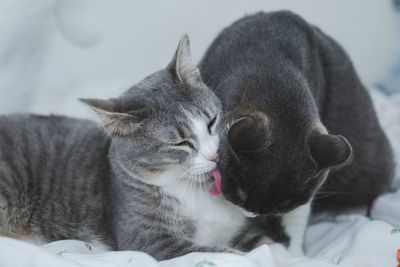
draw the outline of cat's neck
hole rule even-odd
[[[118,190],[122,205],[126,205],[134,196],[138,192],[144,192],[150,202],[146,206],[159,211],[161,213],[166,213],[173,212],[172,216],[176,219],[170,223],[176,223],[181,218],[187,219],[192,223],[196,230],[190,235],[195,243],[203,245],[227,245],[246,222],[245,216],[242,210],[238,207],[227,201],[221,196],[212,196],[209,191],[212,183],[203,181],[202,183],[188,180],[189,177],[175,176],[175,182],[157,185],[146,183],[129,170],[125,165],[113,159],[113,171],[116,177],[114,181],[120,189],[128,187],[128,190]],[[157,177],[161,180],[168,181],[170,176],[175,174],[172,172]]]
[[[194,242],[201,245],[219,245],[224,246],[228,244],[246,222],[245,216],[240,208],[227,201],[221,196],[212,196],[209,191],[210,184],[189,184],[191,183],[182,181],[177,184],[165,187],[161,189],[163,193],[178,200],[178,205],[175,210],[183,216],[192,220],[197,230],[192,237]]]

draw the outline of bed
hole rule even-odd
[[[0,267],[28,266],[33,267],[53,266],[108,267],[114,266],[183,267],[279,267],[283,266],[300,267],[328,267],[332,266],[351,267],[384,267],[397,266],[400,246],[400,169],[398,164],[396,178],[393,183],[393,191],[380,196],[374,203],[370,217],[366,216],[365,210],[358,210],[336,216],[322,215],[312,219],[305,238],[306,257],[294,257],[286,253],[285,249],[279,244],[264,245],[244,255],[238,255],[218,253],[194,253],[166,261],[158,262],[145,253],[134,251],[106,251],[95,244],[90,244],[77,240],[64,240],[40,245],[36,245],[0,236]],[[10,59],[9,54],[14,53],[6,68],[1,65],[0,87],[2,97],[10,100],[0,102],[0,113],[32,111],[46,113],[53,111],[64,114],[85,117],[91,117],[86,115],[82,116],[84,109],[75,99],[79,97],[107,96],[115,94],[116,85],[113,81],[97,80],[104,76],[100,71],[80,75],[85,69],[79,67],[76,73],[67,72],[74,67],[65,67],[62,78],[58,76],[59,69],[50,70],[43,62],[43,58],[59,55],[60,51],[69,52],[70,56],[81,57],[81,51],[72,51],[71,44],[61,43],[59,33],[55,38],[58,49],[49,47],[55,22],[52,17],[65,1],[50,0],[41,2],[42,6],[36,4],[35,0],[1,0],[0,5],[0,63]],[[381,122],[394,146],[397,162],[400,162],[400,93],[392,93],[399,90],[398,84],[399,70],[393,84],[382,83],[371,91]],[[98,42],[99,38],[90,27],[83,27],[84,34],[74,34],[74,29],[61,27],[63,33],[85,48]],[[122,77],[117,75],[121,69],[109,70],[97,63],[110,76],[118,80]],[[102,47],[98,48],[94,47],[88,54],[95,58],[103,52]],[[75,27],[80,20],[87,26],[88,20],[84,17],[74,17]],[[28,42],[20,37],[28,38],[35,31],[40,33]],[[57,23],[67,24],[61,13]],[[391,86],[396,90],[381,90]],[[55,91],[46,90],[50,88],[59,88]],[[62,60],[68,61],[65,54]],[[71,79],[74,73],[77,79]],[[59,99],[67,99],[60,103]],[[94,77],[98,83],[93,83]],[[50,76],[54,78],[45,80]],[[21,99],[29,101],[24,103]]]

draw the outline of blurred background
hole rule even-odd
[[[199,1],[171,0],[134,1],[128,0],[0,0],[0,113],[31,112],[47,114],[52,113],[94,118],[93,114],[76,99],[80,97],[99,97],[104,98],[116,96],[146,76],[167,65],[172,57],[180,36],[184,33],[188,33],[191,39],[194,61],[198,62],[207,47],[222,28],[245,15],[260,11],[269,11],[287,9],[294,11],[339,41],[351,56],[362,79],[366,85],[376,87],[387,94],[399,89],[400,65],[399,33],[400,21],[396,11],[396,1],[388,0],[248,0],[203,0]]]

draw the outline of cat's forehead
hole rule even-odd
[[[207,123],[210,119],[211,115],[210,111],[208,111],[194,107],[187,108],[187,105],[180,105],[175,102],[174,108],[166,109],[160,109],[155,115],[155,119],[159,125],[164,127],[168,129],[177,129],[181,132],[186,133],[194,131],[194,128],[198,128],[202,125]]]
[[[134,110],[136,105],[145,106],[147,120],[152,122],[149,126],[159,127],[163,127],[167,130],[178,128],[188,132],[188,129],[193,127],[193,120],[198,121],[209,121],[221,111],[220,103],[218,99],[205,84],[192,85],[176,83],[168,72],[164,71],[160,71],[146,78],[137,85],[130,89],[121,99],[131,108],[124,108]]]
[[[204,95],[202,98],[201,94],[177,94],[169,93],[164,97],[160,97],[155,105],[154,110],[157,117],[164,119],[165,117],[169,117],[167,121],[173,121],[179,123],[185,121],[194,121],[192,120],[201,121],[209,121],[219,113],[221,112],[221,108],[218,102],[218,100],[211,97],[206,98]]]
[[[207,86],[201,83],[195,86],[184,84],[178,84],[172,80],[170,76],[163,71],[161,71],[151,76],[150,76],[142,81],[137,85],[128,90],[122,97],[127,96],[130,98],[138,98],[143,102],[148,102],[160,107],[172,107],[178,105],[185,105],[185,108],[191,110],[198,108],[208,108],[213,106],[217,100],[215,96]]]

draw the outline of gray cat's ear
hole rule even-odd
[[[83,99],[79,99],[79,100],[89,106],[93,110],[94,110],[99,117],[104,127],[108,131],[112,134],[121,136],[128,135],[134,132],[138,128],[139,124],[137,117],[132,114],[121,112],[116,111],[115,99],[106,100],[96,99]]]
[[[343,136],[339,135],[333,135],[327,134],[315,133],[310,136],[309,147],[311,155],[317,164],[319,169],[335,168],[338,169],[343,167],[351,163],[352,155],[352,148],[348,141]]]
[[[202,81],[201,75],[199,70],[193,62],[191,55],[189,36],[186,34],[181,37],[181,38],[174,56],[173,60],[169,64],[167,68],[180,82],[185,84],[194,85],[201,83]]]
[[[242,117],[233,122],[228,131],[228,140],[231,147],[236,154],[245,153],[250,153],[260,149],[261,148],[266,147],[268,135],[266,126],[255,119],[245,116],[247,117]]]

